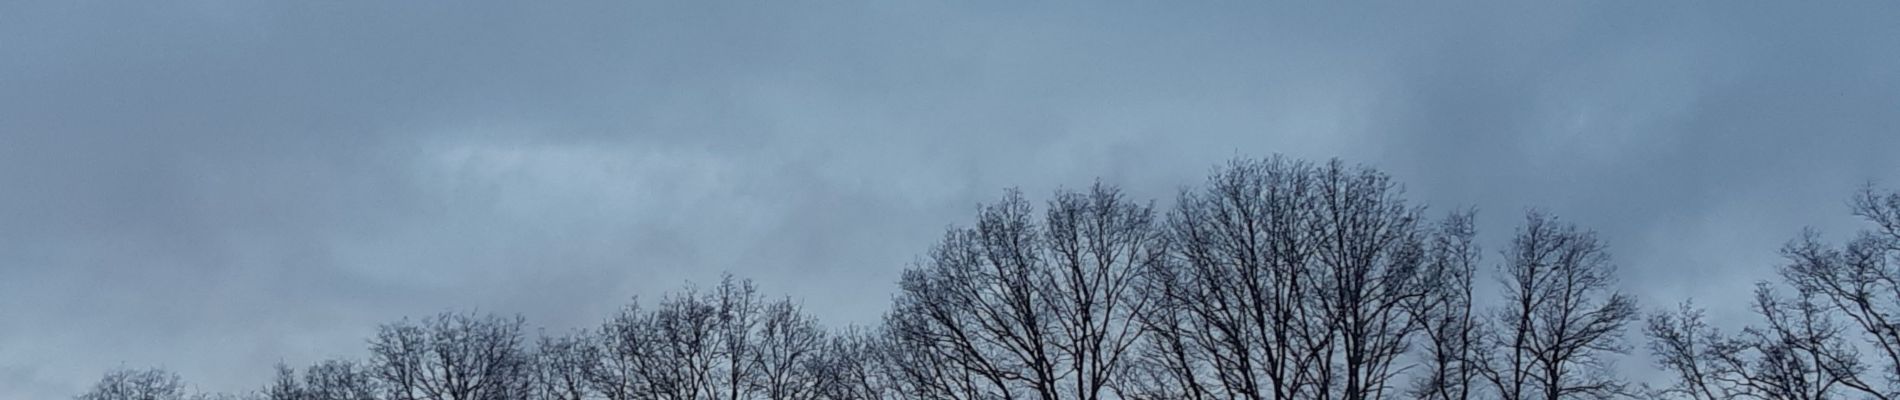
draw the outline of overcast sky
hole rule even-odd
[[[247,391],[267,382],[270,364],[365,356],[364,341],[380,323],[452,309],[519,313],[552,332],[597,323],[635,296],[656,297],[689,281],[711,284],[723,270],[755,279],[767,293],[793,296],[831,324],[871,323],[886,306],[899,271],[926,251],[946,226],[969,222],[977,205],[1017,186],[1036,196],[1099,179],[1164,202],[1231,157],[1340,158],[1385,169],[1406,184],[1412,201],[1440,210],[1478,206],[1487,247],[1498,250],[1524,208],[1539,207],[1602,233],[1624,273],[1624,286],[1653,308],[1693,296],[1722,318],[1745,319],[1739,300],[1778,263],[1776,248],[1807,225],[1841,239],[1860,226],[1846,212],[1846,197],[1863,182],[1900,182],[1900,9],[1886,1],[1780,4],[1639,2],[1443,4],[1415,1],[1365,7],[1153,4],[946,4],[874,1],[636,4],[629,2],[407,1],[26,1],[0,1],[0,399],[49,399],[71,397],[112,367],[166,366],[204,390]]]

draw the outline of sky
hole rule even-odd
[[[1015,186],[1036,198],[1101,181],[1164,204],[1229,158],[1280,155],[1313,160],[1336,157],[1389,171],[1432,214],[1476,206],[1485,247],[1499,250],[1524,209],[1542,209],[1602,234],[1622,272],[1622,287],[1655,309],[1692,297],[1724,323],[1746,323],[1750,283],[1773,276],[1779,246],[1808,226],[1838,240],[1863,227],[1847,212],[1848,197],[1864,183],[1900,185],[1900,4],[1879,2],[1401,2],[1382,4],[1227,2],[628,2],[180,0],[154,1],[0,1],[0,399],[67,399],[113,368],[165,367],[205,391],[249,391],[267,382],[272,364],[304,365],[330,357],[360,358],[377,324],[453,310],[522,314],[537,329],[556,333],[596,324],[622,305],[732,273],[796,300],[832,326],[873,323],[888,303],[900,271],[924,254],[948,226],[971,222],[976,206]],[[1618,365],[1646,368],[1640,351]]]

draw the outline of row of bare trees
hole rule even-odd
[[[978,209],[975,224],[950,228],[925,257],[904,272],[890,309],[878,326],[828,330],[790,299],[767,299],[749,281],[728,277],[710,289],[689,288],[648,305],[630,304],[595,328],[529,338],[520,317],[451,313],[381,326],[365,361],[327,360],[297,371],[280,365],[277,379],[251,396],[273,400],[756,399],[950,399],[1101,400],[1105,399],[1532,400],[1679,397],[1697,399],[1824,399],[1855,395],[1894,400],[1893,384],[1900,371],[1900,274],[1890,264],[1900,252],[1900,196],[1865,193],[1855,210],[1882,227],[1837,250],[1807,235],[1785,250],[1792,261],[1783,274],[1796,295],[1784,296],[1764,282],[1754,305],[1768,323],[1731,336],[1718,331],[1693,307],[1652,315],[1644,331],[1659,365],[1681,378],[1668,385],[1637,384],[1613,374],[1613,362],[1628,350],[1623,329],[1638,319],[1638,304],[1617,289],[1616,270],[1604,243],[1592,231],[1531,211],[1491,263],[1478,243],[1474,211],[1464,210],[1429,218],[1388,175],[1367,167],[1274,158],[1232,161],[1164,208],[1099,183],[1082,190],[1063,190],[1038,205],[1016,190]],[[81,399],[183,399],[182,384],[163,371],[117,371]],[[145,395],[132,380],[170,391],[174,397]],[[1872,367],[1860,361],[1867,352],[1886,362]]]
[[[925,263],[908,272],[886,325],[894,345],[924,359],[895,379],[904,393],[922,393],[926,398],[1149,399],[1548,399],[1597,398],[1629,393],[1623,382],[1606,373],[1610,355],[1624,351],[1617,334],[1637,315],[1635,302],[1615,291],[1614,270],[1604,246],[1592,233],[1538,213],[1528,214],[1497,273],[1503,287],[1489,302],[1475,297],[1480,253],[1470,212],[1453,213],[1434,223],[1404,200],[1401,189],[1384,173],[1335,161],[1318,165],[1281,159],[1233,162],[1214,174],[1202,188],[1183,192],[1170,212],[1125,199],[1116,189],[1098,185],[1085,192],[1058,192],[1039,217],[1018,192],[982,209],[975,227],[951,230]]]
[[[1705,400],[1728,399],[1808,400],[1857,398],[1900,399],[1900,267],[1900,204],[1900,193],[1884,193],[1867,187],[1854,197],[1852,212],[1874,226],[1842,245],[1825,244],[1812,229],[1790,242],[1781,251],[1787,262],[1779,268],[1780,282],[1758,282],[1751,307],[1759,321],[1734,333],[1726,333],[1705,318],[1703,311],[1686,302],[1674,311],[1650,315],[1645,332],[1651,338],[1650,349],[1660,366],[1676,375],[1675,383],[1658,391],[1670,398]]]

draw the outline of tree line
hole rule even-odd
[[[1477,242],[1473,209],[1431,215],[1384,172],[1335,160],[1319,163],[1277,157],[1229,161],[1163,208],[1101,183],[1034,201],[1015,189],[977,210],[974,224],[949,228],[923,258],[903,272],[889,311],[873,326],[826,328],[791,299],[763,296],[752,282],[729,275],[711,288],[688,287],[645,305],[636,300],[592,328],[556,335],[528,334],[523,317],[454,312],[384,324],[367,343],[367,358],[326,360],[299,369],[278,364],[276,378],[251,394],[190,394],[178,375],[159,369],[111,371],[79,399],[456,400],[946,399],[1105,400],[1119,399],[1248,400],[1310,399],[1541,400],[1629,398],[1814,400],[1841,398],[1900,399],[1900,233],[1900,194],[1867,188],[1855,197],[1851,209],[1874,226],[1842,245],[1825,243],[1811,230],[1788,242],[1779,280],[1757,283],[1752,308],[1759,321],[1734,333],[1715,328],[1692,303],[1644,313],[1635,298],[1618,290],[1616,265],[1596,232],[1539,211],[1526,212],[1511,238],[1492,254]],[[1651,362],[1674,379],[1635,381],[1614,372],[1615,362]],[[1641,331],[1649,356],[1635,355],[1626,330]]]

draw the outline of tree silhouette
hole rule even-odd
[[[1494,312],[1488,343],[1492,349],[1479,371],[1494,385],[1498,397],[1506,400],[1588,398],[1608,398],[1624,393],[1626,383],[1607,372],[1608,354],[1626,351],[1616,335],[1637,315],[1634,300],[1614,290],[1614,268],[1602,243],[1592,233],[1537,212],[1530,212],[1508,251],[1502,272],[1505,305]]]
[[[302,390],[305,399],[314,400],[375,400],[378,389],[376,378],[371,371],[354,361],[332,359],[319,362],[305,369]]]
[[[76,398],[80,400],[185,400],[188,396],[182,379],[176,374],[162,369],[149,369],[139,370],[117,369],[107,373],[87,392]]]
[[[1478,394],[1479,362],[1483,353],[1481,316],[1475,310],[1475,277],[1481,257],[1480,247],[1473,242],[1476,232],[1474,225],[1475,212],[1467,210],[1449,215],[1434,229],[1421,279],[1428,291],[1412,305],[1413,318],[1420,324],[1422,337],[1422,370],[1413,383],[1411,395],[1422,400],[1466,400]]]
[[[1150,206],[1128,201],[1117,188],[1097,183],[1086,192],[1059,191],[1039,218],[1019,191],[1009,191],[1001,201],[982,207],[974,228],[952,228],[923,264],[906,272],[890,320],[900,350],[922,354],[920,369],[907,375],[913,388],[947,398],[977,398],[1098,399],[1110,392],[1110,384],[1122,372],[1124,356],[1140,336],[1140,327],[1129,318],[1149,305],[1148,296],[1134,289],[1140,275],[1165,256],[1165,241]]]
[[[1794,295],[1785,298],[1776,294],[1776,283],[1758,282],[1753,309],[1764,325],[1751,326],[1738,335],[1726,336],[1703,321],[1700,310],[1686,305],[1676,312],[1652,315],[1647,332],[1659,366],[1676,374],[1674,385],[1655,391],[1660,395],[1694,399],[1826,399],[1856,396],[1879,399],[1900,399],[1895,383],[1900,377],[1900,331],[1896,331],[1896,313],[1900,307],[1900,235],[1900,193],[1882,192],[1870,186],[1857,193],[1850,204],[1853,214],[1874,225],[1840,247],[1824,243],[1816,230],[1806,230],[1782,248],[1781,253],[1788,261],[1779,270],[1782,282]]]
[[[493,400],[523,398],[530,387],[529,356],[523,349],[523,318],[463,313],[444,313],[423,319],[418,325],[405,320],[380,327],[377,337],[371,341],[372,364],[392,400]]]

